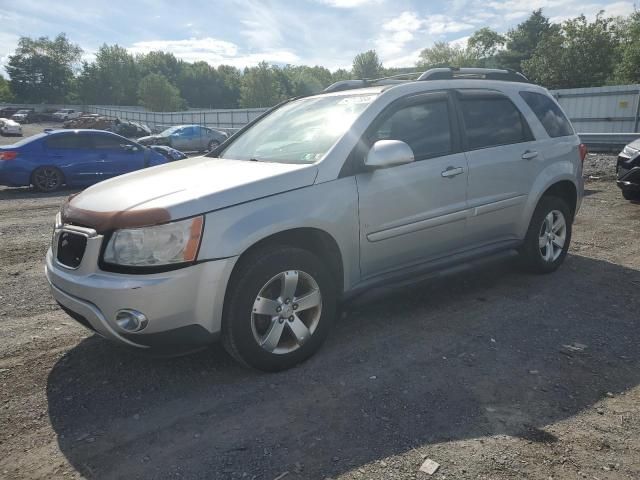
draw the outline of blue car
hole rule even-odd
[[[85,187],[109,178],[152,166],[167,163],[165,156],[126,138],[110,132],[97,130],[52,130],[27,138],[12,145],[0,146],[0,185],[11,186],[26,186],[33,185],[38,191],[49,192],[54,191],[65,185],[69,187]]]

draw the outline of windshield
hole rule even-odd
[[[313,163],[321,159],[334,144],[350,127],[362,111],[376,98],[375,94],[359,95],[328,96],[303,99],[286,104],[265,117],[239,136],[219,157],[231,159],[267,161],[285,163]]]
[[[160,133],[160,135],[165,136],[171,135],[172,134],[183,127],[179,126],[175,126],[166,129]]]

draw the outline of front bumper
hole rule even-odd
[[[635,157],[630,157],[624,154],[624,152],[618,156],[616,168],[617,184],[621,189],[632,191],[640,191],[640,155],[636,155]]]
[[[219,334],[226,285],[236,258],[204,262],[173,271],[146,275],[110,273],[99,270],[97,258],[102,237],[98,235],[89,239],[85,254],[79,267],[73,271],[58,262],[52,249],[47,252],[45,270],[54,298],[70,315],[82,324],[106,338],[129,346],[145,349],[152,347],[160,347],[173,351],[188,351],[213,342]],[[115,322],[116,314],[120,309],[132,309],[143,313],[148,319],[147,327],[138,332],[130,332],[123,329]]]

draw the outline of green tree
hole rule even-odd
[[[574,88],[605,85],[610,77],[617,62],[617,57],[619,41],[613,20],[602,16],[601,11],[593,22],[589,22],[584,15],[564,22],[560,30],[543,38],[530,59],[523,62],[523,71],[531,80],[550,88]]]
[[[506,41],[505,37],[499,34],[493,30],[487,27],[484,27],[473,34],[467,41],[467,45],[475,57],[480,58],[487,58],[492,57],[496,54],[498,50]]]
[[[436,42],[432,47],[423,49],[420,54],[417,66],[422,69],[451,66],[452,67],[468,67],[477,66],[478,59],[473,50],[457,45],[453,45],[446,42]]]
[[[78,79],[79,90],[80,96],[84,102],[93,104],[122,105],[132,105],[137,104],[137,92],[140,75],[138,66],[134,57],[124,48],[117,45],[109,46],[105,44],[98,49],[95,61],[90,64],[85,62],[81,73]]]
[[[369,50],[369,51],[356,55],[353,61],[352,72],[355,79],[372,79],[380,77],[383,67],[375,50]]]
[[[238,108],[240,101],[240,93],[242,73],[236,67],[225,65],[219,65],[217,70],[222,82],[222,91],[220,100],[220,104],[215,107],[219,108]]]
[[[0,102],[9,102],[13,100],[13,96],[11,91],[10,88],[9,83],[4,77],[0,75]]]
[[[522,63],[532,57],[539,43],[548,35],[557,34],[560,29],[559,25],[551,23],[549,19],[542,14],[542,8],[534,11],[525,21],[519,24],[516,28],[509,31],[506,35],[505,49],[496,54],[496,60],[498,65],[505,68],[510,68],[517,71],[522,71]]]
[[[47,37],[42,37],[35,39],[28,37],[20,37],[15,54],[9,56],[9,61],[6,68],[10,78],[11,90],[18,101],[30,103],[40,103],[44,102],[61,103],[65,101],[70,94],[74,76],[74,71],[81,58],[82,50],[79,46],[71,43],[63,32],[52,40]]]
[[[636,83],[640,82],[640,12],[636,11],[631,14],[629,18],[622,21],[618,29],[618,36],[619,40],[618,55],[619,59],[614,70],[613,79],[616,83]]]
[[[331,77],[331,83],[344,80],[349,80],[353,78],[351,72],[345,69],[337,69],[336,71],[332,72]]]
[[[281,87],[279,69],[274,69],[265,62],[262,62],[255,67],[245,68],[241,83],[240,94],[240,105],[243,107],[270,107],[278,103],[287,97],[286,92],[282,92]]]
[[[221,103],[221,99],[223,87],[223,80],[219,75],[216,69],[203,61],[183,65],[179,74],[177,84],[182,96],[186,101],[190,107],[203,108],[211,108],[217,106]]]
[[[160,74],[152,73],[145,76],[140,82],[138,92],[141,105],[152,111],[176,111],[184,108],[185,102],[180,96],[179,90],[169,82],[167,78]]]
[[[161,74],[173,85],[177,84],[184,62],[176,58],[174,54],[160,51],[154,51],[143,55],[139,55],[137,59],[141,76],[146,76],[151,73]]]

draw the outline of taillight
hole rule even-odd
[[[18,155],[18,152],[14,151],[0,151],[0,160],[11,160],[15,159]]]
[[[579,146],[579,152],[581,160],[584,164],[584,161],[587,155],[588,151],[588,150],[585,144],[583,143],[582,142]]]

